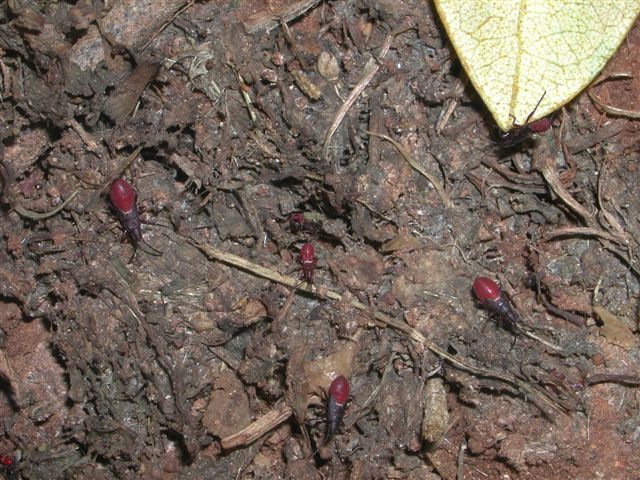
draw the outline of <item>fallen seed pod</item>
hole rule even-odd
[[[317,62],[317,69],[321,76],[326,80],[332,83],[338,81],[339,71],[339,67],[338,62],[335,56],[328,52],[324,51],[318,56]]]
[[[421,432],[423,440],[431,446],[436,446],[443,438],[446,432],[449,422],[449,414],[447,404],[446,392],[442,378],[438,377],[432,377],[427,380],[424,391],[424,413]]]

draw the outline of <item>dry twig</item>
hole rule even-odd
[[[553,191],[574,213],[578,214],[585,223],[586,224],[591,227],[595,225],[594,217],[579,203],[572,196],[562,183],[554,164],[554,160],[549,154],[542,160],[543,162],[540,168],[540,171],[550,187]]]
[[[547,152],[542,154],[540,171],[551,188],[565,204],[581,217],[587,227],[574,227],[557,229],[546,234],[545,241],[558,237],[577,236],[589,236],[596,237],[605,249],[615,254],[633,270],[640,277],[640,269],[636,266],[637,260],[633,255],[632,251],[638,247],[633,235],[629,234],[613,215],[604,208],[603,199],[603,185],[606,168],[602,168],[597,190],[597,197],[598,209],[604,218],[603,227],[598,224],[597,217],[588,212],[583,206],[578,203],[563,185],[555,168],[552,156]],[[569,152],[565,150],[565,155]]]
[[[293,413],[292,409],[289,405],[282,403],[272,410],[260,417],[242,430],[222,439],[221,442],[222,447],[226,450],[248,445],[259,439],[263,435],[271,431],[279,425],[283,423],[291,417]],[[321,398],[312,395],[309,399],[309,404],[318,405],[322,403]]]
[[[599,109],[610,115],[616,116],[620,116],[629,118],[634,119],[640,119],[640,111],[628,110],[607,105],[601,102],[589,90],[588,94],[590,98]]]
[[[86,146],[88,150],[95,154],[95,155],[102,158],[102,151],[101,149],[93,137],[85,130],[81,124],[74,119],[70,119],[66,121],[66,125],[72,128],[78,135],[82,140]]]
[[[388,34],[377,56],[370,59],[365,66],[362,78],[349,94],[342,105],[337,112],[325,135],[325,139],[322,157],[328,161],[328,154],[330,143],[332,138],[348,111],[371,81],[380,68],[379,62],[386,56],[393,40],[396,36],[414,28],[410,27],[394,31]]]
[[[48,212],[42,212],[44,213],[30,211],[24,208],[19,205],[15,205],[14,209],[17,213],[23,217],[28,218],[32,220],[43,220],[51,217],[55,215],[65,208],[69,203],[79,192],[76,190],[64,201],[54,209]]]
[[[453,204],[443,185],[435,176],[428,172],[397,142],[388,136],[367,130],[367,134],[380,138],[389,142],[396,148],[411,167],[426,178],[433,185],[446,208],[452,208]]]
[[[279,21],[281,20],[287,23],[303,14],[318,4],[320,0],[304,0],[293,3],[284,2],[283,6],[270,10],[262,10],[250,16],[247,20],[243,22],[246,31],[251,34],[258,32],[264,29],[268,32],[279,25]]]
[[[465,451],[467,447],[466,442],[463,440],[460,445],[458,450],[457,461],[457,465],[456,480],[464,480],[464,457]]]

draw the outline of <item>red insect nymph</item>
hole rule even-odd
[[[303,214],[299,212],[295,212],[289,216],[289,223],[290,229],[292,233],[297,233],[302,232],[314,235],[317,233],[317,224],[308,221]]]
[[[110,198],[112,203],[117,210],[123,213],[127,213],[134,207],[136,200],[136,193],[132,187],[123,179],[119,178],[112,183],[110,191]]]
[[[482,305],[496,315],[502,320],[515,324],[518,320],[518,316],[513,309],[504,295],[499,285],[491,279],[484,277],[477,277],[474,281],[472,287],[475,295]]]
[[[473,289],[474,293],[480,302],[483,303],[488,300],[492,300],[494,301],[498,300],[501,294],[501,290],[499,286],[492,280],[488,278],[484,277],[477,277],[473,283]]]
[[[525,141],[531,134],[544,132],[551,128],[552,120],[548,117],[543,118],[529,123],[529,121],[532,117],[542,101],[546,93],[545,91],[540,99],[531,113],[527,117],[523,125],[514,125],[512,129],[504,133],[500,136],[499,143],[503,148],[509,148]]]
[[[309,285],[313,284],[313,278],[314,268],[317,261],[315,256],[315,252],[312,244],[307,242],[302,245],[300,250],[298,258],[298,262],[301,264],[302,272],[301,278],[305,280]]]
[[[296,233],[303,230],[305,223],[305,219],[302,213],[297,212],[290,215],[289,219],[290,227],[293,233]]]
[[[333,398],[337,404],[341,405],[345,404],[348,398],[349,392],[349,385],[347,379],[343,375],[339,375],[334,379],[330,385],[329,392],[329,396]]]
[[[343,375],[338,375],[332,382],[329,388],[328,393],[327,418],[328,416],[328,431],[329,435],[334,434],[339,425],[345,410],[349,394],[349,384],[347,380]]]
[[[533,133],[542,133],[546,131],[550,128],[552,124],[552,120],[548,117],[543,118],[538,120],[530,123],[528,126],[529,130]]]
[[[133,188],[124,180],[119,178],[112,183],[110,191],[110,200],[114,207],[119,220],[124,230],[131,239],[135,247],[142,239],[142,235],[138,210],[136,202],[137,195]]]

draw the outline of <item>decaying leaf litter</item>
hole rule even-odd
[[[491,119],[467,81],[428,2],[177,2],[160,2],[121,1],[100,12],[86,2],[35,5],[10,2],[1,6],[2,142],[2,358],[4,434],[0,452],[16,460],[4,473],[15,478],[323,478],[526,478],[577,478],[599,472],[621,479],[638,470],[638,357],[637,352],[638,124],[614,109],[637,110],[639,29],[635,27],[597,85],[555,115],[552,130],[514,150],[499,149]],[[121,176],[137,189],[144,240],[162,256],[139,251],[134,259],[108,200],[109,185]],[[529,330],[554,348],[496,324],[473,298],[470,286],[478,275],[497,280]],[[351,393],[340,428],[326,443],[326,391],[336,374],[347,377]],[[299,249],[310,241],[315,251],[313,285],[300,280]],[[315,227],[292,231],[290,218],[297,211]]]

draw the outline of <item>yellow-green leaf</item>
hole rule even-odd
[[[573,98],[595,78],[623,40],[640,12],[640,0],[434,0],[441,20],[471,81],[489,109],[499,127],[505,131],[511,129],[514,123],[523,124],[544,94],[542,101],[531,121],[541,118],[556,110]]]

